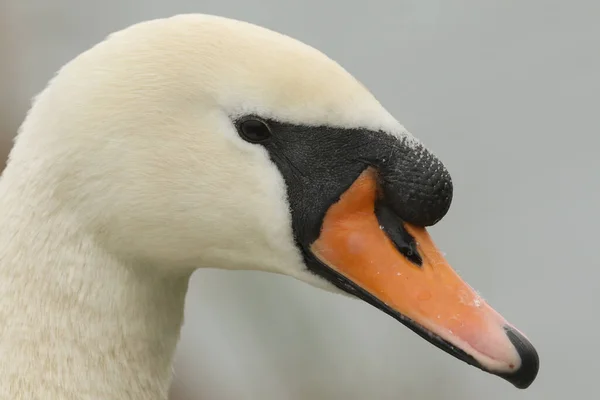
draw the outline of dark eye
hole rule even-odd
[[[271,134],[270,129],[266,123],[260,120],[254,119],[243,120],[239,125],[239,131],[242,138],[249,142],[254,143],[262,142],[270,138]]]

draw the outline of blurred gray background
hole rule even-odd
[[[500,312],[527,334],[540,351],[541,368],[538,380],[527,391],[519,391],[503,381],[478,371],[437,350],[391,318],[364,303],[323,292],[289,278],[258,273],[199,271],[194,277],[187,303],[187,318],[177,362],[173,400],[242,400],[487,399],[600,399],[598,383],[600,281],[600,259],[596,246],[600,216],[599,104],[600,96],[600,5],[597,1],[507,0],[391,0],[387,1],[321,0],[103,0],[0,0],[0,156],[4,159],[32,98],[62,64],[116,30],[142,20],[190,12],[210,13],[247,20],[290,35],[319,48],[359,78],[403,124],[439,155],[451,172],[455,185],[454,203],[447,217],[432,229],[432,234],[455,268]]]

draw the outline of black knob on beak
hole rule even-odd
[[[394,147],[394,151],[388,152],[387,157],[378,157],[378,167],[380,174],[380,182],[384,200],[402,220],[418,226],[429,226],[433,225],[443,218],[449,209],[452,200],[453,190],[452,180],[448,171],[438,158],[420,144],[412,145],[402,141],[397,141]]]

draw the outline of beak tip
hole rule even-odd
[[[519,389],[526,389],[533,383],[537,376],[539,369],[539,357],[536,350],[529,340],[522,335],[519,331],[509,326],[505,327],[506,334],[518,353],[521,359],[521,364],[519,369],[509,374],[502,374],[501,377],[505,379]]]

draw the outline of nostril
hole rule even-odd
[[[394,244],[400,253],[404,255],[407,259],[416,265],[421,267],[423,260],[417,249],[417,244],[414,238],[404,227],[403,223],[383,200],[378,200],[375,204],[375,213],[381,228],[385,232],[388,237]]]

